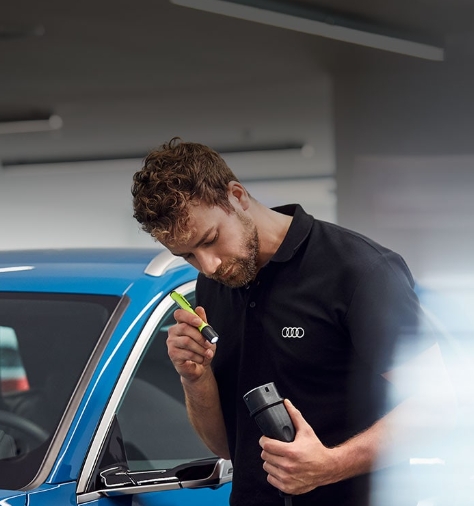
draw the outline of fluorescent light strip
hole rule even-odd
[[[439,61],[444,60],[444,48],[413,41],[332,24],[255,7],[224,0],[170,0],[173,4],[228,16],[301,32],[387,51],[425,59]]]
[[[62,118],[56,115],[52,115],[47,119],[37,119],[0,122],[0,134],[10,134],[27,133],[49,131],[60,129],[63,125]]]

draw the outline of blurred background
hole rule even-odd
[[[270,205],[298,201],[317,217],[360,231],[403,254],[418,279],[425,284],[474,284],[474,198],[473,96],[474,72],[474,3],[466,0],[402,0],[381,2],[368,0],[242,1],[194,0],[190,5],[221,11],[223,6],[258,6],[259,21],[232,17],[231,8],[219,13],[190,8],[165,0],[109,1],[3,0],[0,9],[0,249],[82,246],[139,246],[152,244],[150,238],[140,232],[131,215],[130,181],[148,151],[175,136],[208,144],[220,151],[257,198]],[[304,24],[289,28],[269,24],[285,14],[300,21],[323,19],[327,27],[348,29],[350,42],[309,32]],[[399,53],[398,40],[413,42],[413,55]],[[371,48],[362,44],[366,33],[380,35]],[[384,49],[390,36],[394,47]]]
[[[425,301],[450,333],[462,338],[455,341],[461,355],[472,349],[474,287],[474,2],[468,0],[315,0],[289,1],[267,0],[134,0],[84,0],[75,3],[56,0],[2,0],[0,4],[0,250],[81,247],[154,246],[132,218],[130,190],[132,176],[149,150],[177,135],[184,140],[205,143],[218,150],[255,197],[270,206],[299,201],[314,216],[361,232],[402,254],[415,275]]]

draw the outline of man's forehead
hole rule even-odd
[[[218,206],[198,205],[192,203],[188,208],[189,212],[185,226],[179,230],[174,230],[161,241],[172,253],[180,254],[200,245],[206,238],[218,225],[221,219],[220,214],[228,214]]]
[[[197,236],[197,229],[194,225],[193,227],[187,226],[185,230],[180,232],[179,234],[173,233],[164,238],[160,242],[172,252],[172,253],[187,249],[195,240]]]

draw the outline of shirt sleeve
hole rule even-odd
[[[414,290],[414,282],[411,274],[403,259],[397,253],[389,252],[381,255],[360,275],[347,311],[346,323],[354,348],[361,359],[369,365],[375,373],[381,374],[391,370],[425,350],[435,342],[435,336],[426,331],[423,312]]]

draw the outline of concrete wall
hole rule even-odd
[[[316,216],[331,221],[335,221],[334,142],[332,99],[332,82],[327,75],[320,73],[305,81],[291,81],[271,87],[242,88],[238,93],[210,93],[199,100],[194,97],[182,97],[180,110],[170,105],[161,109],[159,126],[154,130],[157,145],[178,134],[185,140],[200,142],[213,139],[212,146],[226,146],[234,138],[234,144],[278,144],[290,141],[303,143],[305,148],[279,151],[225,154],[225,158],[238,177],[247,184],[252,194],[267,205],[278,205],[291,202],[300,202]],[[131,160],[50,164],[24,166],[0,167],[0,249],[55,247],[88,247],[149,246],[153,244],[150,238],[140,230],[132,215],[130,190],[133,173],[141,167],[141,160]],[[127,117],[117,113],[116,121],[127,121]]]
[[[440,63],[404,70],[343,74],[335,78],[337,183],[338,187],[338,220],[340,224],[358,230],[391,247],[404,255],[417,278],[425,282],[448,280],[452,283],[474,282],[474,151],[473,138],[474,98],[472,94],[474,74],[446,63]]]

